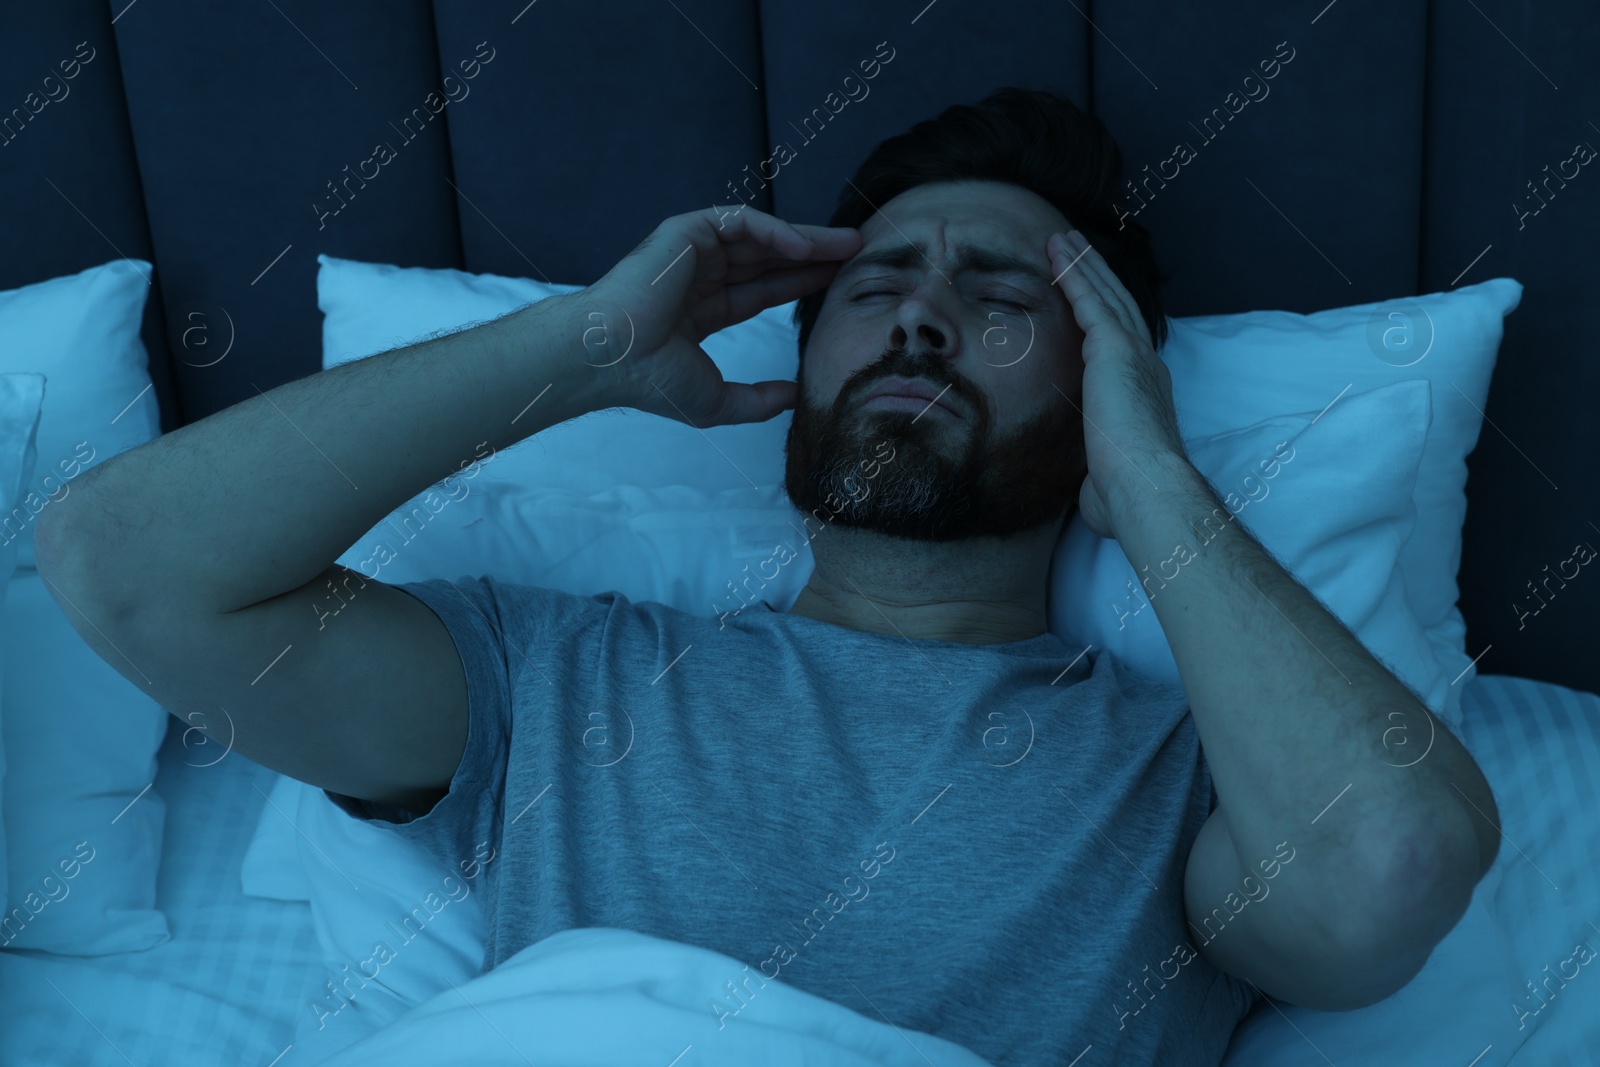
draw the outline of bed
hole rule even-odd
[[[689,983],[711,954],[614,930],[570,931],[479,977],[480,921],[469,886],[441,895],[431,935],[370,983],[353,979],[363,924],[419,898],[438,876],[304,786],[240,756],[159,708],[80,640],[33,568],[30,523],[88,466],[279,384],[592,283],[668,214],[742,201],[792,221],[826,223],[842,180],[882,137],[1005,83],[1058,90],[1101,117],[1122,144],[1129,199],[1167,268],[1174,396],[1197,464],[1217,484],[1268,433],[1308,434],[1302,460],[1240,519],[1320,581],[1313,589],[1418,692],[1472,751],[1496,793],[1505,840],[1467,913],[1407,988],[1368,1009],[1328,1014],[1264,1000],[1236,1029],[1225,1067],[1304,1063],[1581,1065],[1600,1056],[1600,789],[1600,668],[1587,646],[1600,628],[1600,595],[1584,572],[1599,543],[1595,346],[1586,319],[1600,211],[1583,173],[1600,137],[1581,101],[1594,98],[1600,19],[1575,7],[1336,0],[1268,14],[1240,3],[1207,2],[1156,13],[1086,5],[787,5],[730,0],[658,5],[278,3],[229,12],[194,2],[72,1],[14,13],[0,45],[0,201],[9,256],[0,259],[0,487],[12,516],[0,541],[4,621],[0,822],[7,924],[0,928],[0,1064],[249,1064],[636,1061],[662,1045],[601,1046],[593,1036],[608,1018],[652,1019],[657,1041],[705,1024],[669,995],[640,999],[657,964]],[[737,478],[685,426],[619,413],[558,427],[437,489],[429,540],[382,577],[397,582],[480,573],[586,593],[608,588],[705,613],[726,578],[761,559],[790,524],[777,483],[786,417],[716,437],[747,462]],[[817,1063],[981,1063],[971,1052],[797,996],[772,1010],[760,1040],[723,1057],[810,1054]],[[1052,574],[1052,629],[1086,637],[1155,675],[1172,669],[1150,611],[1112,632],[1084,620],[1121,580],[1115,546],[1075,529],[1064,538]],[[794,330],[786,309],[773,309],[706,345],[730,379],[792,378]],[[1319,454],[1361,467],[1372,491],[1308,531]],[[542,982],[623,960],[577,1011],[531,1015]],[[360,857],[361,900],[344,890],[329,854]],[[790,603],[807,571],[791,567],[763,595]],[[1390,554],[1380,561],[1359,532],[1382,531]],[[1349,381],[1335,418],[1309,420]],[[370,559],[373,531],[340,561]],[[774,143],[799,146],[774,174]]]

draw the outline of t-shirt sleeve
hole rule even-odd
[[[483,577],[461,577],[457,579],[435,579],[394,585],[429,607],[448,629],[464,666],[469,708],[468,733],[464,753],[445,795],[424,815],[396,806],[368,801],[324,790],[330,801],[355,818],[392,828],[399,835],[442,857],[466,859],[484,842],[497,842],[506,781],[512,714],[514,681],[521,658],[508,650],[508,642],[520,642],[524,636],[517,629],[507,600],[526,589]]]

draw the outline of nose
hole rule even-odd
[[[958,328],[941,304],[943,294],[935,291],[935,287],[948,288],[949,284],[939,277],[924,280],[917,289],[900,300],[890,337],[891,347],[924,351],[940,359],[948,359],[956,355]]]
[[[896,323],[891,335],[892,348],[913,349],[926,352],[935,357],[944,358],[949,355],[946,342],[947,334],[932,322],[916,322],[910,326],[918,343],[914,345],[909,342],[910,335],[904,323]]]

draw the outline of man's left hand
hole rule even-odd
[[[1177,426],[1169,371],[1155,351],[1148,327],[1135,300],[1080,230],[1050,235],[1046,249],[1061,288],[1085,337],[1082,349],[1083,364],[1082,411],[1088,473],[1080,493],[1079,509],[1089,527],[1102,538],[1115,538],[1117,525],[1141,496],[1158,490],[1175,462],[1186,467],[1189,463]]]

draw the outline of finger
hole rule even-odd
[[[1102,284],[1102,295],[1114,306],[1121,307],[1123,320],[1130,333],[1142,337],[1147,344],[1151,343],[1150,333],[1139,305],[1103,256],[1082,231],[1078,231],[1081,242],[1088,249],[1081,262],[1087,264]]]
[[[723,285],[732,285],[747,282],[773,271],[808,265],[827,266],[836,269],[842,267],[849,258],[819,257],[797,260],[781,257],[768,256],[739,262],[730,262],[722,276]]]
[[[1080,271],[1092,282],[1097,298],[1104,303],[1107,309],[1131,335],[1134,331],[1127,312],[1115,294],[1114,277],[1081,230],[1074,230],[1068,235],[1067,248],[1072,271]]]
[[[1079,264],[1095,282],[1099,296],[1131,338],[1144,338],[1145,343],[1149,344],[1149,333],[1138,306],[1099,251],[1089,243],[1087,237],[1079,233],[1079,243],[1083,251],[1083,257]]]
[[[792,224],[760,210],[743,205],[730,211],[714,207],[708,214],[722,240],[730,245],[728,261],[741,263],[766,258],[797,262],[846,259],[857,253],[864,242],[858,230],[850,227],[833,227],[804,224]]]
[[[1130,310],[1131,298],[1127,298],[1125,290],[1098,250],[1080,229],[1072,233],[1072,240],[1082,254],[1078,265],[1093,278],[1100,296],[1112,308],[1129,331],[1133,332],[1132,319],[1136,317]]]
[[[680,216],[686,226],[697,234],[709,233],[719,245],[725,245],[720,254],[727,255],[742,245],[751,246],[740,253],[748,259],[750,255],[769,256],[775,253],[797,258],[805,254],[810,242],[789,225],[768,214],[742,204],[738,206],[722,205]]]
[[[1086,333],[1098,326],[1113,325],[1125,331],[1126,327],[1115,310],[1102,294],[1100,283],[1087,271],[1082,269],[1084,258],[1070,252],[1070,247],[1055,254],[1052,261],[1053,267],[1058,273],[1058,285],[1066,296],[1079,326]]]
[[[840,260],[793,259],[768,255],[744,260],[731,260],[722,278],[723,284],[728,285],[743,283],[762,276],[772,271],[807,265],[825,265],[838,268],[841,264]]]
[[[839,260],[847,259],[857,254],[865,244],[863,235],[855,227],[830,227],[796,223],[795,228],[812,242],[814,259]]]
[[[770,380],[752,383],[725,382],[722,408],[718,415],[701,427],[763,422],[794,406],[798,395],[798,385],[793,381]]]
[[[837,266],[851,258],[859,251],[860,240],[858,236],[854,242],[834,242],[830,245],[813,246],[813,254],[798,258],[773,253],[771,248],[748,241],[723,246],[726,252],[726,269],[723,276],[725,284],[744,282],[773,270],[807,264],[825,263]]]
[[[804,235],[807,230],[818,235],[810,237],[810,252],[798,257],[785,254],[761,243],[746,240],[726,246],[729,263],[744,266],[753,265],[790,265],[803,262],[840,262],[850,259],[861,250],[864,240],[859,231],[849,228],[796,227]]]
[[[744,259],[776,255],[793,260],[810,260],[813,249],[812,241],[790,223],[746,205],[731,212],[724,212],[719,208],[710,209],[710,213],[699,213],[702,224],[712,224],[716,239],[728,248],[724,250],[731,262],[736,254]]]
[[[706,335],[748,319],[767,309],[801,298],[830,284],[840,265],[836,262],[806,264],[776,269],[742,283],[729,285],[724,291],[728,304],[727,321],[723,323],[705,323]],[[702,324],[697,323],[697,334]]]
[[[803,256],[809,242],[797,233],[785,233],[776,219],[751,209],[739,211],[715,207],[672,217],[657,228],[663,240],[646,242],[642,250],[651,271],[653,286],[670,272],[673,286],[681,286],[685,293],[692,281],[726,280],[735,258],[747,262],[773,256],[775,252],[782,256]]]

